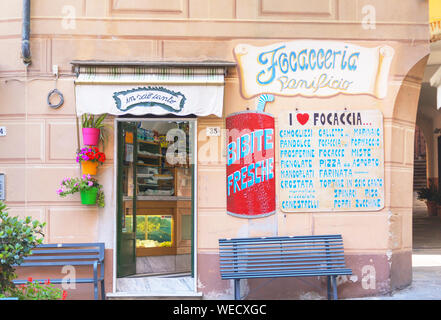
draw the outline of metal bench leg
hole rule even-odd
[[[104,280],[102,280],[101,283],[101,299],[104,300],[105,300],[105,287]]]
[[[327,276],[327,299],[330,300],[331,298],[331,276]]]
[[[235,300],[240,300],[240,279],[235,279],[234,282],[234,288]]]
[[[333,292],[333,300],[338,300],[337,291],[337,289],[336,276],[332,276],[331,278],[332,282]]]
[[[93,267],[94,283],[94,299],[97,300],[98,300],[98,283],[97,268],[97,264],[95,261]]]

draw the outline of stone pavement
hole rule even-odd
[[[436,216],[432,217],[427,216],[427,210],[425,204],[415,199],[414,200],[413,225],[413,253],[412,257],[413,275],[413,280],[411,285],[401,290],[398,290],[386,296],[379,296],[356,299],[357,300],[441,300],[441,217]]]

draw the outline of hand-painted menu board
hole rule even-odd
[[[279,115],[279,128],[277,134],[279,157],[278,175],[279,187],[279,204],[282,211],[287,212],[332,211],[373,211],[382,209],[384,205],[384,170],[383,117],[381,112],[377,110],[349,111],[331,111],[319,110],[315,111],[300,112],[292,111],[284,112]]]

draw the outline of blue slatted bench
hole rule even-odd
[[[85,283],[94,283],[94,298],[98,301],[98,282],[101,282],[101,299],[105,299],[104,276],[104,243],[65,243],[63,244],[45,244],[39,245],[32,250],[32,254],[24,258],[24,262],[17,267],[45,267],[66,266],[92,266],[93,275],[89,278],[55,279],[50,279],[51,283],[60,284],[64,282]],[[27,280],[14,280],[14,284],[25,284]],[[36,281],[44,281],[47,279],[33,279]],[[100,269],[98,273],[98,268]]]
[[[234,279],[235,300],[240,300],[240,279],[294,277],[327,276],[327,297],[331,300],[331,285],[332,287],[332,299],[337,299],[337,291],[336,276],[341,275],[351,275],[353,271],[345,266],[343,242],[341,235],[317,235],[313,236],[296,236],[274,237],[219,239],[219,250],[220,272],[222,280]]]

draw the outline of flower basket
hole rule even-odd
[[[91,146],[95,146],[98,145],[100,137],[100,129],[96,128],[82,128],[83,140],[83,144]]]
[[[104,153],[100,152],[97,147],[92,147],[88,148],[86,147],[78,151],[76,159],[77,162],[82,164],[82,174],[89,175],[97,175],[97,167],[99,164],[103,164],[106,158]]]
[[[83,161],[82,164],[82,174],[88,175],[96,175],[97,173],[97,168],[98,164],[97,162],[89,161]]]
[[[57,191],[58,195],[62,197],[79,192],[81,197],[81,203],[87,205],[98,205],[98,207],[104,207],[104,194],[102,190],[102,185],[99,184],[97,180],[89,175],[83,175],[82,177],[76,178],[65,178],[61,183],[61,187]]]
[[[98,188],[97,187],[93,187],[89,189],[84,189],[80,191],[81,201],[82,204],[87,205],[95,205],[97,201],[98,192]]]

